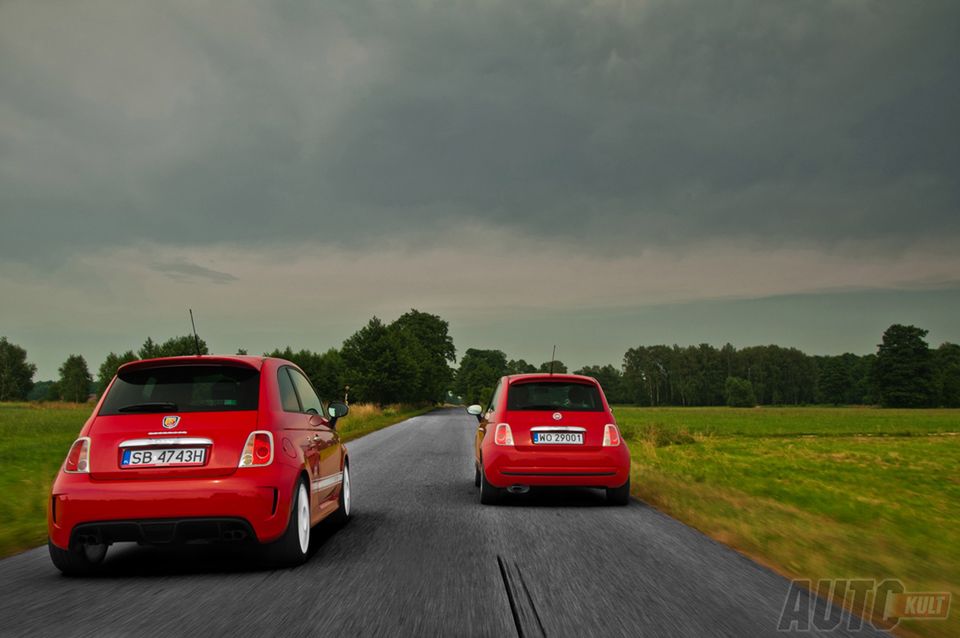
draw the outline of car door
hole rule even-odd
[[[485,412],[479,421],[476,439],[476,456],[479,461],[482,457],[481,448],[488,427],[492,422],[495,426],[496,420],[495,410],[499,404],[499,398],[501,394],[504,383],[502,378],[498,383]]]
[[[296,371],[289,366],[283,366],[277,370],[277,380],[283,415],[283,427],[286,438],[302,453],[307,471],[311,481],[311,502],[315,501],[313,486],[322,474],[320,450],[314,438],[315,434],[314,427],[309,421],[314,416],[306,411],[295,388],[292,373]]]
[[[340,464],[339,436],[334,429],[330,427],[330,422],[324,411],[323,405],[311,383],[302,373],[293,368],[289,368],[289,373],[303,409],[309,416],[308,422],[312,432],[311,441],[318,459],[319,472],[312,480],[313,505],[316,507],[315,511],[319,513],[322,505],[326,501],[334,494],[341,481]]]

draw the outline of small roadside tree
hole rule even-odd
[[[60,378],[57,384],[62,400],[75,403],[82,403],[87,401],[92,381],[85,359],[80,355],[70,355],[59,369]]]
[[[36,365],[26,362],[27,353],[25,349],[8,341],[6,337],[0,337],[0,401],[24,400],[30,392],[33,386],[33,377],[36,371]]]
[[[99,367],[97,377],[97,390],[98,394],[102,394],[110,383],[120,366],[130,362],[138,360],[137,355],[131,350],[121,354],[110,352]]]

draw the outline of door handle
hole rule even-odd
[[[312,437],[312,441],[314,442],[318,442],[322,440],[322,436],[318,434]]]

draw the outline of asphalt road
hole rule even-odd
[[[777,623],[788,585],[783,578],[638,501],[624,508],[606,507],[601,491],[571,490],[511,497],[505,506],[481,506],[473,484],[472,439],[476,421],[462,411],[443,410],[409,420],[350,443],[355,517],[344,529],[321,529],[314,538],[316,551],[306,565],[289,571],[258,568],[244,553],[231,548],[194,546],[178,550],[122,546],[112,546],[102,575],[91,579],[65,579],[51,566],[45,546],[0,562],[0,635],[91,636],[161,635],[220,636],[270,635],[457,636],[749,636],[778,635]]]

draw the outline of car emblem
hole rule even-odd
[[[553,413],[552,418],[557,421],[561,420],[562,418],[562,414],[558,412],[554,412],[556,413]]]
[[[177,427],[180,421],[180,416],[164,416],[162,423],[163,427],[167,429],[171,429]]]

